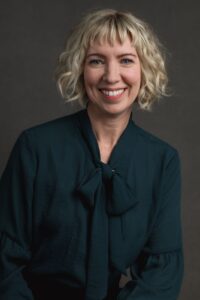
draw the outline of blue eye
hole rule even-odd
[[[90,64],[98,65],[103,63],[103,61],[99,59],[93,59],[89,61],[89,65]]]
[[[122,62],[122,63],[126,64],[130,64],[134,62],[132,59],[125,58],[121,60]]]

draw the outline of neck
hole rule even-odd
[[[88,113],[94,133],[97,139],[97,142],[106,146],[109,147],[113,148],[117,142],[122,133],[128,124],[131,112],[131,107],[130,110],[118,115],[106,114],[100,111],[95,109],[92,105],[88,105]]]

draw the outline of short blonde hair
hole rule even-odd
[[[141,86],[137,97],[137,101],[141,109],[150,110],[153,102],[157,99],[166,94],[166,88],[168,80],[166,70],[163,47],[156,36],[148,25],[143,21],[137,18],[129,12],[121,12],[111,9],[104,9],[91,12],[85,15],[81,22],[72,30],[67,42],[64,50],[59,57],[58,63],[55,75],[57,81],[57,85],[62,95],[67,101],[78,100],[81,105],[86,105],[87,100],[83,77],[83,72],[84,62],[88,47],[93,42],[97,41],[102,42],[106,41],[112,45],[117,40],[122,44],[128,36],[137,52],[141,65]]]

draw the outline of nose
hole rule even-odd
[[[103,80],[107,82],[108,83],[113,84],[119,81],[120,79],[120,70],[118,65],[116,64],[118,63],[113,62],[111,63],[107,63],[105,66],[103,77]]]

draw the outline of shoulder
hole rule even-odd
[[[173,145],[172,145],[168,142],[153,134],[139,126],[135,124],[137,133],[137,141],[141,148],[145,149],[148,153],[153,153],[151,154],[155,157],[163,158],[165,160],[169,160],[173,157],[179,157],[179,153],[177,148]]]
[[[75,112],[75,113],[54,119],[28,128],[22,131],[17,140],[16,143],[21,144],[26,144],[30,148],[40,150],[44,147],[44,148],[51,147],[62,147],[64,143],[69,143],[72,139],[76,139],[77,135],[77,128],[76,124],[77,120],[77,114],[80,112]]]
[[[74,113],[61,117],[33,126],[24,130],[27,134],[34,134],[41,135],[44,137],[45,135],[54,134],[58,134],[58,135],[64,131],[64,133],[69,132],[69,129],[73,130],[76,118],[76,117],[79,112],[75,112],[77,113]]]
[[[73,134],[76,129],[76,125],[75,127],[78,112],[77,112],[61,117],[36,125],[35,125],[24,130],[23,129],[22,135],[26,135],[34,137],[45,140],[49,138],[63,136],[69,136],[70,134],[74,135]]]

